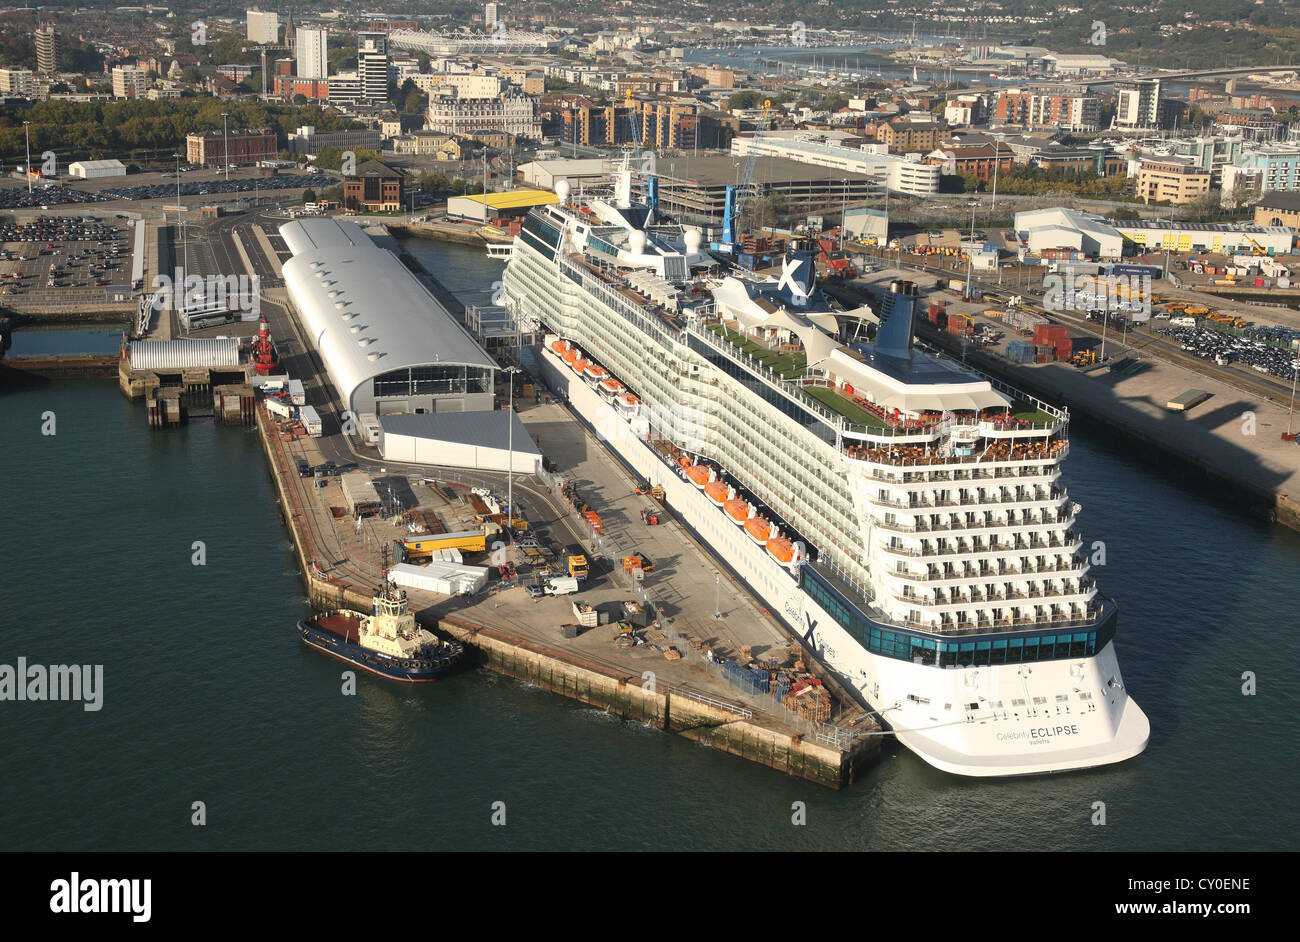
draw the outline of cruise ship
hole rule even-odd
[[[759,276],[706,249],[704,233],[659,215],[655,179],[644,180],[644,199],[633,200],[633,175],[624,168],[609,186],[574,199],[564,180],[557,185],[558,203],[531,210],[515,239],[503,281],[508,309],[544,332],[540,370],[607,446],[651,484],[665,487],[667,504],[862,701],[906,747],[935,768],[970,777],[1036,774],[1100,766],[1137,756],[1147,746],[1150,722],[1125,688],[1115,650],[1117,605],[1098,591],[1074,503],[1061,482],[1061,463],[1068,453],[1068,413],[920,347],[913,336],[916,287],[897,281],[877,310],[843,308],[818,288],[812,255],[787,252],[779,276]]]

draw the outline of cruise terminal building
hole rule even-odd
[[[476,341],[391,251],[377,245],[357,223],[329,218],[307,218],[288,223],[279,229],[293,257],[282,265],[288,296],[312,345],[317,349],[343,406],[354,414],[457,413],[492,410],[495,363]]]

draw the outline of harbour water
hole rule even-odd
[[[1210,490],[1182,482],[1178,467],[1149,465],[1099,432],[1076,430],[1065,473],[1087,540],[1106,544],[1099,584],[1120,603],[1119,653],[1127,686],[1152,720],[1148,752],[1120,766],[1060,776],[995,781],[962,779],[939,773],[892,743],[867,777],[843,792],[831,792],[485,672],[468,673],[416,690],[360,676],[356,696],[341,695],[340,664],[303,646],[293,626],[305,611],[303,591],[255,433],[198,420],[175,432],[152,432],[110,381],[71,381],[0,395],[0,478],[7,486],[0,559],[6,591],[0,664],[103,664],[106,690],[98,713],[72,703],[0,702],[0,739],[7,755],[0,778],[0,845],[8,849],[872,849],[1231,850],[1289,849],[1298,814],[1291,800],[1300,769],[1291,667],[1300,657],[1294,590],[1300,576],[1300,535],[1243,518]],[[407,247],[468,303],[480,302],[501,267],[469,247],[412,241]],[[806,803],[807,826],[791,825],[793,802]],[[1241,693],[1246,670],[1257,675],[1257,696]],[[43,413],[53,411],[57,434],[41,435]],[[492,826],[495,802],[505,802],[506,825]],[[206,826],[190,823],[198,801],[205,802]],[[1093,825],[1094,803],[1105,802],[1106,825]],[[202,541],[206,565],[195,566],[196,541]]]

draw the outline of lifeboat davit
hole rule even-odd
[[[743,525],[755,512],[753,506],[746,501],[737,499],[732,499],[725,502],[724,506],[724,510],[736,525]]]
[[[793,566],[802,561],[802,557],[794,543],[787,538],[779,536],[768,541],[766,547],[769,554],[777,561],[785,566]]]
[[[705,465],[694,464],[686,469],[687,476],[693,485],[699,489],[703,489],[712,479],[713,471]]]
[[[755,516],[745,521],[744,526],[746,532],[754,542],[764,546],[773,536],[775,527],[764,518]]]
[[[713,481],[705,486],[704,491],[706,496],[717,506],[722,506],[734,493],[730,487],[721,481]]]

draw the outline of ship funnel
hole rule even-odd
[[[625,167],[617,172],[615,184],[615,206],[620,209],[628,209],[631,205],[632,181],[632,171]]]

